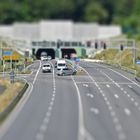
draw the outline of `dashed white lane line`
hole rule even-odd
[[[131,111],[127,108],[125,108],[124,111],[127,116],[130,116],[131,115]]]
[[[117,99],[120,97],[116,94],[114,94],[114,97]]]
[[[35,76],[33,82],[33,86],[35,83],[40,70],[41,66],[41,61],[39,61],[40,63],[40,65]]]
[[[107,84],[106,87],[110,88],[110,85]]]
[[[99,110],[96,108],[92,108],[94,107],[90,108],[90,111],[94,113],[95,115],[99,114]]]
[[[107,105],[111,115],[113,121],[117,132],[118,134],[118,139],[121,140],[125,140],[126,138],[126,137],[125,133],[124,133],[121,125],[119,119],[118,119],[114,110],[111,105],[111,104],[108,99],[103,92],[104,91],[100,92],[103,97]],[[101,88],[99,86],[89,73],[83,68],[82,68],[87,74],[92,81],[93,81],[95,85],[98,89],[100,91],[101,91]],[[96,109],[92,109],[94,113],[95,110]]]
[[[78,136],[78,140],[86,140],[84,139],[91,140],[95,140],[94,137],[89,134],[89,131],[88,133],[84,125],[84,117],[83,106],[80,93],[79,89],[72,75],[71,77],[72,79],[76,89],[78,98],[78,102],[79,114],[79,121]]]
[[[130,85],[128,85],[129,88],[134,88]]]
[[[84,87],[88,87],[88,84],[83,84]]]
[[[121,91],[125,90],[122,88],[121,88],[120,87]]]
[[[140,105],[138,104],[140,103],[136,102],[133,104],[137,107]]]
[[[131,98],[131,101],[134,102],[134,98]]]
[[[38,133],[36,137],[36,140],[43,140],[44,139],[44,135],[42,133]]]
[[[119,88],[120,88],[121,91],[123,91],[124,95],[127,95],[125,96],[129,98],[131,102],[133,102],[136,108],[140,111],[139,107],[140,109],[139,103],[136,101],[137,100],[132,97],[131,96],[131,95],[127,93],[128,92],[123,89],[125,88],[123,88],[111,78],[105,73],[103,71],[102,74],[104,74],[107,78],[108,76],[108,80],[109,79],[113,82],[114,82],[115,85]],[[134,88],[130,85],[128,85],[129,88]],[[134,82],[130,80],[134,85],[136,83]],[[117,98],[117,97],[115,94],[114,96]],[[137,85],[138,84],[136,84],[136,85]]]
[[[91,98],[94,98],[94,95],[89,93],[86,94],[86,95]]]
[[[53,68],[53,90],[51,100],[47,111],[45,115],[45,117],[43,121],[41,126],[40,127],[39,131],[36,136],[36,140],[44,140],[45,136],[45,132],[47,131],[47,126],[50,120],[50,118],[52,114],[53,107],[55,99],[56,93],[56,87],[55,80],[54,67]],[[53,67],[53,64],[52,65]]]

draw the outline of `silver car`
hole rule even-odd
[[[76,74],[76,70],[75,70],[71,68],[65,68],[58,70],[57,73],[58,76],[71,75],[75,75]]]

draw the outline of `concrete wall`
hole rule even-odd
[[[71,40],[72,38],[72,33],[73,25],[72,21],[43,21],[41,22],[40,23],[40,39],[43,40],[52,40],[57,41],[58,39],[63,40]]]
[[[117,36],[121,34],[122,33],[121,28],[120,26],[101,26],[97,29],[99,29],[98,33],[98,37],[99,39],[102,38],[100,39],[104,38],[108,38]]]
[[[95,24],[90,23],[92,24],[86,23],[77,23],[73,25],[73,37],[77,39],[78,41],[78,39],[81,40],[86,40],[90,39],[97,38],[98,34],[99,34],[98,29],[99,31],[99,25]]]
[[[29,24],[31,23],[15,23],[13,26],[13,38],[19,39],[32,40],[38,40],[40,37],[40,32],[39,25],[35,23]]]
[[[0,36],[9,37],[11,37],[17,39],[22,39],[30,41],[31,40],[44,40],[57,41],[58,39],[66,41],[76,40],[80,41],[96,39],[100,39],[104,38],[113,37],[121,34],[121,27],[119,26],[103,26],[96,24],[90,23],[74,23],[71,21],[62,21],[58,20],[50,21],[42,21],[38,23],[16,23],[10,26],[0,26]]]
[[[13,28],[14,27],[10,26],[1,25],[0,28],[0,36],[5,37],[13,37]]]

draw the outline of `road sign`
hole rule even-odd
[[[76,58],[75,62],[76,60],[76,62],[80,62],[80,58]]]
[[[3,54],[5,56],[11,56],[12,54],[12,52],[10,51],[4,51]]]
[[[140,60],[137,60],[136,64],[140,65]]]
[[[3,60],[19,60],[19,55],[10,55],[12,56],[8,55],[4,55],[3,58]]]

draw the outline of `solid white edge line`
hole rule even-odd
[[[41,68],[41,61],[39,61],[40,63],[40,65],[35,76],[33,82],[33,86],[35,84],[37,77]]]
[[[71,77],[75,86],[77,92],[78,100],[79,114],[79,125],[78,132],[79,130],[78,135],[78,140],[85,140],[86,137],[87,139],[88,140],[94,140],[93,136],[90,135],[89,132],[87,132],[86,128],[85,130],[84,121],[84,117],[83,108],[80,92],[78,86],[77,87],[76,82],[73,77],[72,75]]]
[[[33,85],[30,83],[29,82],[29,86],[27,90],[24,94],[23,96],[12,111],[6,119],[5,121],[4,119],[4,121],[0,127],[0,139],[2,140],[2,138],[10,128],[18,116],[25,105],[25,104],[28,100],[30,96],[33,89]]]

